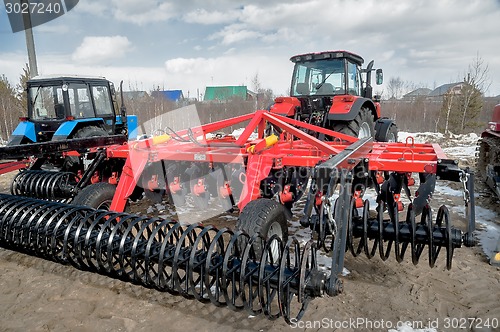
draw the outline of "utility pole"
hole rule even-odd
[[[30,72],[30,77],[38,76],[38,72],[34,40],[31,21],[30,10],[26,10],[28,11],[23,11],[23,19],[25,31],[27,49],[28,53],[29,66]],[[21,0],[22,4],[26,3],[28,7],[26,8],[30,8],[29,5],[28,0]]]

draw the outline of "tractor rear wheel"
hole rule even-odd
[[[286,216],[283,206],[277,202],[270,199],[261,198],[250,202],[246,205],[240,215],[236,225],[236,229],[244,231],[251,237],[259,233],[265,241],[275,235],[281,239],[284,245],[288,240],[288,228]],[[254,244],[254,249],[257,255],[260,256],[263,249],[260,242],[256,241]],[[278,252],[279,248],[276,242],[271,248],[274,257],[280,256]]]
[[[108,135],[107,131],[100,127],[96,126],[90,126],[79,129],[76,133],[75,132],[74,138],[82,138],[97,137],[108,136]]]
[[[77,194],[71,203],[73,205],[86,206],[97,209],[105,210],[109,210],[116,190],[116,186],[105,182],[101,182],[99,183],[93,184],[86,187],[81,191]]]
[[[103,128],[96,126],[90,126],[84,127],[79,129],[73,136],[73,138],[82,138],[99,137],[108,136],[108,134]],[[64,162],[62,166],[63,170],[75,172],[76,173],[81,167],[81,161],[79,157],[73,156],[68,156],[64,158]]]
[[[357,116],[351,121],[337,121],[331,122],[330,128],[337,132],[360,138],[370,137],[374,138],[375,134],[374,125],[374,118],[371,111],[367,108],[362,108],[359,112]]]

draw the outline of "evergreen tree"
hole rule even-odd
[[[7,141],[15,127],[18,124],[19,118],[22,114],[22,108],[20,107],[20,103],[17,97],[17,92],[15,88],[10,83],[5,75],[1,75],[0,78],[0,141]]]

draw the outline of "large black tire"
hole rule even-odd
[[[375,134],[374,118],[372,113],[370,109],[366,108],[362,108],[354,120],[350,121],[334,121],[330,123],[330,128],[337,132],[343,133],[352,136],[360,138],[369,137],[374,138]]]
[[[261,198],[250,202],[246,205],[240,215],[236,225],[236,229],[244,231],[251,237],[256,234],[260,234],[266,240],[275,234],[282,240],[284,245],[288,240],[288,227],[284,207],[276,201],[269,199]],[[262,253],[261,243],[254,243],[254,251],[260,256]]]
[[[489,157],[490,149],[490,143],[487,138],[483,138],[479,144],[479,153],[477,163],[477,167],[476,173],[480,179],[481,178],[484,182],[486,179],[486,170],[490,160],[490,155]]]
[[[476,173],[478,174],[482,181],[486,181],[488,177],[488,173],[491,173],[491,168],[488,172],[488,168],[492,167],[497,170],[500,165],[500,138],[494,136],[488,137],[482,137],[479,147],[479,153],[477,163],[477,169]]]
[[[393,122],[389,128],[385,136],[386,137],[383,137],[381,141],[384,142],[397,142],[398,134],[397,127]]]
[[[116,186],[105,182],[100,182],[86,187],[81,191],[75,197],[71,203],[72,205],[85,206],[91,207],[96,209],[109,210],[114,195],[116,190]]]
[[[108,136],[108,134],[103,128],[95,126],[84,127],[79,129],[71,138],[80,138],[99,137]],[[68,171],[77,172],[81,167],[81,161],[79,157],[73,156],[68,156],[64,158],[64,162],[62,166],[63,170]]]
[[[104,136],[108,136],[108,133],[103,128],[96,126],[89,126],[81,128],[77,131],[73,137],[76,138],[101,137]]]

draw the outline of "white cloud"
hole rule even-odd
[[[240,10],[217,11],[208,11],[204,9],[198,9],[188,13],[182,18],[188,23],[192,23],[208,25],[215,24],[225,24],[234,22],[238,19],[240,15]]]
[[[132,45],[128,38],[123,36],[86,36],[80,46],[76,49],[72,55],[72,60],[84,64],[97,64],[109,61],[118,57],[123,57],[126,53],[132,49]]]
[[[209,37],[210,40],[215,40],[221,38],[221,43],[224,45],[228,45],[239,42],[260,38],[264,36],[262,33],[256,31],[248,30],[241,28],[241,25],[234,24],[226,27],[223,30],[216,33]]]
[[[140,26],[155,22],[167,21],[171,18],[176,16],[175,6],[171,3],[163,1],[151,0],[143,0],[139,1],[135,0],[111,0],[114,6],[113,10],[115,18],[121,21],[130,22]]]
[[[90,0],[86,0],[84,1],[79,1],[78,5],[74,8],[75,12],[86,13],[98,16],[103,16],[105,13],[109,8],[109,4],[103,1]]]
[[[221,56],[210,58],[176,58],[165,61],[166,79],[171,85],[175,84],[175,88],[183,89],[186,95],[188,90],[193,97],[196,88],[203,94],[205,86],[230,85],[247,85],[251,90],[252,86],[251,79],[259,72],[259,78],[265,87],[273,88],[277,94],[285,94],[287,90],[292,73],[292,63],[285,58],[275,57],[271,57],[264,54],[246,53],[237,53],[233,51]]]
[[[203,58],[199,58],[177,58],[166,61],[165,65],[167,72],[174,74],[194,74],[192,73],[201,74],[205,74],[214,71],[215,67],[215,60]]]
[[[421,0],[410,2],[395,0],[286,0],[243,0],[237,3],[232,0],[191,0],[180,2],[161,0],[113,0],[108,2],[87,0],[78,5],[72,13],[83,12],[96,15],[85,15],[85,24],[70,26],[77,32],[86,31],[86,35],[99,36],[98,27],[106,26],[109,35],[123,35],[141,43],[141,50],[148,54],[148,65],[156,66],[158,71],[155,80],[166,80],[170,87],[194,90],[213,84],[238,84],[251,81],[251,77],[258,71],[263,85],[281,93],[287,89],[291,74],[291,64],[288,60],[293,54],[336,49],[346,49],[362,55],[367,62],[374,58],[376,68],[383,68],[386,78],[398,76],[405,80],[427,83],[429,87],[457,80],[478,53],[489,64],[492,83],[489,94],[500,95],[500,66],[498,37],[491,31],[497,31],[500,18],[500,3],[496,0]],[[84,48],[84,43],[76,50],[67,48],[75,46],[69,40],[75,36],[57,37],[60,47],[42,47],[38,54],[43,57],[43,49],[56,50],[67,57],[66,61],[75,63],[75,71],[93,64],[112,66],[113,55],[121,55],[132,47],[127,42],[113,52],[107,50],[106,42]],[[144,68],[144,58],[134,53],[127,57],[128,68]],[[2,52],[17,51],[24,55],[25,49],[12,44],[11,48],[3,45]],[[6,72],[12,71],[2,53],[3,61],[0,66]],[[38,45],[44,45],[39,34],[35,36]],[[159,32],[165,37],[166,42],[157,41]],[[39,64],[48,69],[47,63],[39,60]],[[20,71],[25,61],[24,57],[18,67]],[[18,79],[17,72],[12,78]]]
[[[124,82],[124,90],[131,89],[149,91],[158,86],[169,88],[165,80],[165,68],[162,66],[157,67],[135,66],[118,66],[86,65],[73,62],[70,56],[56,55],[39,55],[38,62],[39,75],[70,75],[93,76],[102,76],[113,82],[117,87],[122,79]],[[0,55],[0,68],[7,69],[2,71],[13,85],[17,84],[23,67],[27,61],[27,56],[21,53],[2,53]]]

